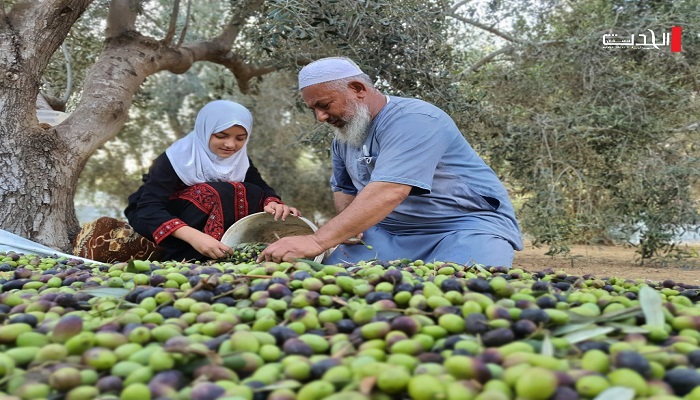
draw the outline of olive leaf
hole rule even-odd
[[[98,297],[111,297],[122,298],[126,296],[130,290],[125,288],[103,287],[97,287],[95,288],[91,288],[81,289],[82,292],[86,292],[93,296]]]
[[[545,356],[554,356],[554,347],[553,343],[552,343],[549,335],[545,335],[543,340],[542,342],[541,349],[540,353]]]
[[[606,324],[606,326],[612,327],[617,329],[623,333],[627,334],[632,333],[646,334],[649,333],[649,330],[645,328],[640,326],[624,324],[622,323],[611,322]]]
[[[616,387],[611,387],[605,390],[596,396],[593,400],[633,400],[635,396],[635,392],[632,388],[614,386]]]
[[[574,344],[580,342],[603,335],[613,332],[617,328],[606,326],[602,327],[597,327],[585,330],[579,331],[574,332],[563,336],[569,343]]]
[[[575,313],[569,313],[570,317],[569,322],[578,324],[581,323],[603,323],[625,319],[637,316],[641,311],[641,306],[633,306],[621,310],[603,314],[595,317],[586,316]]]
[[[253,391],[257,393],[262,392],[272,391],[280,389],[296,389],[300,387],[301,383],[293,381],[283,381],[278,383],[272,384],[255,389]]]
[[[650,326],[663,327],[665,322],[661,295],[655,290],[648,286],[643,286],[639,292],[639,301],[646,320],[646,324]]]
[[[145,260],[131,259],[126,264],[124,271],[134,273],[143,273],[150,272],[151,268],[151,263],[149,260]]]
[[[603,314],[599,316],[594,318],[593,321],[597,323],[605,323],[610,322],[627,319],[632,317],[636,317],[641,311],[641,306],[633,306],[621,310]]]
[[[595,326],[593,323],[580,323],[576,324],[569,324],[558,327],[553,330],[552,333],[553,336],[560,336],[574,332],[582,330],[591,328]]]
[[[473,264],[472,267],[477,269],[478,271],[484,273],[488,273],[490,276],[490,273],[483,265],[479,264]]]
[[[395,310],[378,310],[376,316],[377,317],[383,320],[389,320],[399,316],[403,315],[403,312]]]

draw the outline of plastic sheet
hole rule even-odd
[[[103,264],[102,262],[75,256],[71,254],[64,253],[52,248],[27,239],[4,230],[0,230],[0,251],[13,251],[18,253],[33,254],[52,257],[66,257],[81,260],[87,263],[96,263]]]

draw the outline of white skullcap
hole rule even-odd
[[[328,57],[313,62],[303,67],[298,76],[299,86],[299,90],[312,85],[336,80],[359,75],[364,73],[357,65],[357,64],[348,58],[344,57]]]

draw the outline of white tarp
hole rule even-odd
[[[0,229],[0,251],[13,251],[18,253],[33,254],[54,257],[65,257],[82,260],[87,263],[103,263],[93,260],[75,256],[71,254],[64,253],[52,248],[27,239],[4,230]]]

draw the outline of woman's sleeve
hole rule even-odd
[[[187,225],[184,221],[173,215],[166,209],[171,196],[182,184],[165,152],[155,159],[140,191],[140,198],[136,199],[136,208],[132,218],[136,218],[134,225],[140,226],[141,234],[150,233],[151,239],[157,244],[176,230]]]
[[[263,206],[265,206],[271,202],[276,202],[280,204],[284,204],[281,199],[276,193],[274,189],[265,182],[257,169],[249,157],[249,167],[246,174],[245,182],[254,184],[262,189],[264,194],[264,201]]]

